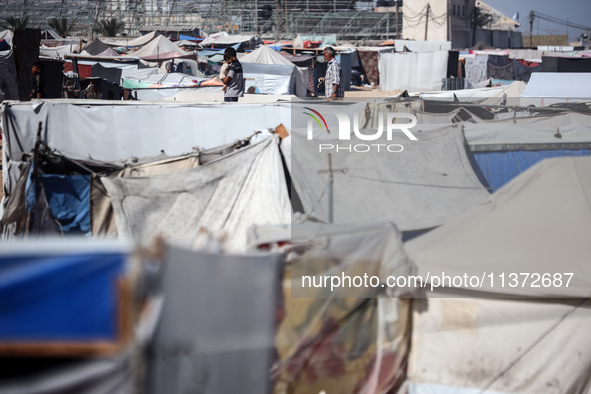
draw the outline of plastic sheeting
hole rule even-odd
[[[426,41],[404,40],[395,40],[395,47],[397,52],[405,52],[405,47],[412,52],[429,52],[444,51],[448,51],[452,49],[451,41]]]
[[[484,294],[488,297],[570,297],[587,298],[591,293],[591,276],[588,262],[591,249],[588,239],[591,232],[591,211],[589,204],[591,197],[591,157],[545,159],[528,170],[491,196],[487,202],[468,211],[441,227],[406,243],[405,248],[418,270],[418,274],[425,277],[428,271],[434,277],[444,272],[447,276],[487,277],[476,287],[466,283],[456,283],[452,290],[459,292],[471,291],[475,295]],[[512,273],[519,276],[519,286],[515,285],[515,278]],[[526,272],[531,278],[524,278]]]
[[[591,150],[587,149],[582,149],[578,150],[553,150],[523,151],[485,152],[474,152],[473,155],[479,169],[492,191],[496,191],[523,172],[544,159],[558,157],[570,157],[591,156]]]
[[[291,208],[279,149],[274,137],[226,156],[216,161],[179,173],[143,178],[127,178],[110,179],[104,177],[100,179],[111,197],[118,234],[130,236],[138,240],[145,241],[161,235],[171,243],[190,248],[197,248],[202,228],[212,232],[225,232],[227,236],[227,248],[231,251],[241,251],[247,248],[247,229],[254,224],[282,224],[290,222]]]
[[[281,303],[280,286],[282,267],[281,255],[276,254],[232,255],[197,253],[171,248],[167,254],[162,281],[164,300],[163,310],[155,336],[148,364],[146,394],[195,393],[217,394],[222,393],[246,393],[251,394],[270,393],[272,384],[269,373],[274,357],[273,340],[276,328],[276,316]]]
[[[280,54],[266,46],[262,46],[254,51],[240,58],[240,62],[244,64],[249,63],[263,64],[280,65],[291,66],[295,67],[295,74],[296,80],[294,93],[299,97],[306,97],[308,88],[308,67],[298,67],[290,61]],[[244,78],[248,78],[246,74]],[[247,88],[248,86],[248,80],[247,82]]]
[[[436,52],[380,54],[379,61],[380,83],[380,89],[386,91],[404,90],[413,91],[440,91],[442,88],[442,79],[446,77],[448,58],[448,51],[438,51]]]
[[[334,177],[334,223],[364,223],[388,220],[393,221],[401,231],[419,230],[441,225],[452,217],[485,200],[488,195],[471,168],[464,146],[464,138],[460,128],[450,127],[417,134],[418,141],[410,141],[401,133],[394,133],[392,140],[361,141],[353,136],[346,144],[341,141],[321,140],[322,143],[353,145],[366,143],[399,144],[405,148],[401,153],[375,152],[364,153],[332,150],[332,168],[338,169]],[[324,221],[328,221],[328,177],[318,172],[328,169],[327,151],[319,152],[318,141],[308,141],[301,135],[293,134],[291,144],[291,175],[293,184],[303,204],[306,214]]]
[[[150,41],[141,48],[137,50],[122,56],[123,57],[143,57],[160,54],[168,52],[176,52],[182,55],[188,55],[189,53],[178,47],[167,38],[164,36],[158,36]]]
[[[61,230],[65,233],[89,233],[90,229],[90,176],[80,175],[39,175],[44,188],[49,207],[53,215],[59,223]]]
[[[92,244],[84,242],[50,240],[33,244],[12,243],[3,245],[0,254],[0,297],[3,305],[0,317],[0,342],[15,341],[92,341],[101,340],[114,342],[118,337],[118,320],[117,281],[124,273],[127,255],[119,243],[107,242]]]
[[[278,358],[273,372],[276,382],[274,393],[316,393],[322,391],[340,393],[385,393],[402,382],[408,349],[410,303],[406,300],[376,296],[375,288],[343,288],[331,294],[330,289],[322,288],[307,289],[305,293],[297,289],[296,271],[303,266],[309,272],[319,275],[328,275],[343,272],[347,275],[355,275],[361,272],[379,275],[383,278],[391,273],[408,274],[413,271],[402,249],[400,234],[392,224],[375,224],[363,226],[345,225],[326,225],[307,223],[280,228],[255,228],[259,244],[266,244],[270,238],[263,233],[273,233],[274,242],[291,241],[291,260],[284,278],[285,306],[285,315],[279,327],[276,340]],[[278,232],[284,237],[277,237]]]
[[[11,51],[2,51],[0,54],[0,102],[7,100],[18,100],[18,90],[15,64],[13,52]]]
[[[566,393],[571,394],[588,392],[591,382],[588,371],[591,367],[591,354],[587,351],[591,346],[591,341],[588,333],[591,328],[591,303],[588,299],[559,303],[544,301],[490,300],[474,299],[442,299],[432,298],[415,304],[413,316],[412,350],[409,360],[409,394],[539,393]]]
[[[294,94],[296,85],[296,66],[259,64],[253,63],[243,63],[243,68],[245,83],[245,90],[250,93],[275,94]]]

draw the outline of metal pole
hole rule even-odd
[[[428,27],[429,17],[430,5],[431,4],[427,3],[426,17],[425,30],[425,35],[424,40],[427,41]]]
[[[255,34],[258,38],[258,0],[255,0]]]
[[[328,223],[333,223],[333,189],[334,177],[332,167],[332,161],[331,154],[328,154],[328,171],[329,175],[328,196]]]
[[[280,0],[276,0],[276,41],[279,41],[279,36],[280,20],[279,13],[281,9],[280,6]]]
[[[530,11],[530,42],[529,47],[531,48],[533,45],[533,30],[534,14],[534,10]]]
[[[396,39],[399,39],[399,29],[398,25],[399,21],[398,17],[399,13],[399,0],[396,0],[396,6],[395,13],[396,11],[395,17]]]

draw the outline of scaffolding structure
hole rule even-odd
[[[99,21],[112,18],[125,22],[125,34],[132,36],[139,35],[143,26],[177,26],[182,25],[198,27],[204,34],[225,31],[231,34],[245,34],[274,39],[294,39],[298,34],[311,35],[323,35],[336,34],[340,40],[366,40],[395,39],[397,33],[401,33],[403,16],[400,8],[400,12],[393,12],[394,6],[387,9],[391,12],[373,12],[378,0],[372,0],[363,2],[352,0],[165,0],[1,0],[0,5],[0,20],[4,20],[8,17],[27,18],[27,27],[46,29],[52,18],[65,18],[74,23],[73,34],[86,35]]]

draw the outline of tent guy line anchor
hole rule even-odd
[[[317,172],[320,174],[329,174],[328,195],[328,223],[331,224],[333,223],[333,202],[334,196],[333,198],[334,172],[338,172],[346,174],[348,170],[347,168],[341,169],[332,169],[332,158],[331,154],[328,154],[328,170],[322,170]]]

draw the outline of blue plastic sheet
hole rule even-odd
[[[568,157],[591,156],[591,150],[544,150],[540,151],[513,151],[491,152],[472,152],[469,156],[474,159],[471,160],[475,170],[485,187],[490,187],[489,191],[493,192],[502,187],[518,175],[537,163],[547,158],[562,157]]]
[[[8,341],[95,340],[114,340],[117,336],[117,279],[124,273],[125,255],[121,253],[110,252],[100,253],[77,253],[57,255],[45,255],[38,253],[12,255],[0,254],[0,341],[4,342]]]
[[[66,233],[90,233],[90,176],[86,175],[42,175],[40,177],[48,199],[49,207],[52,213],[60,223],[62,231]]]

